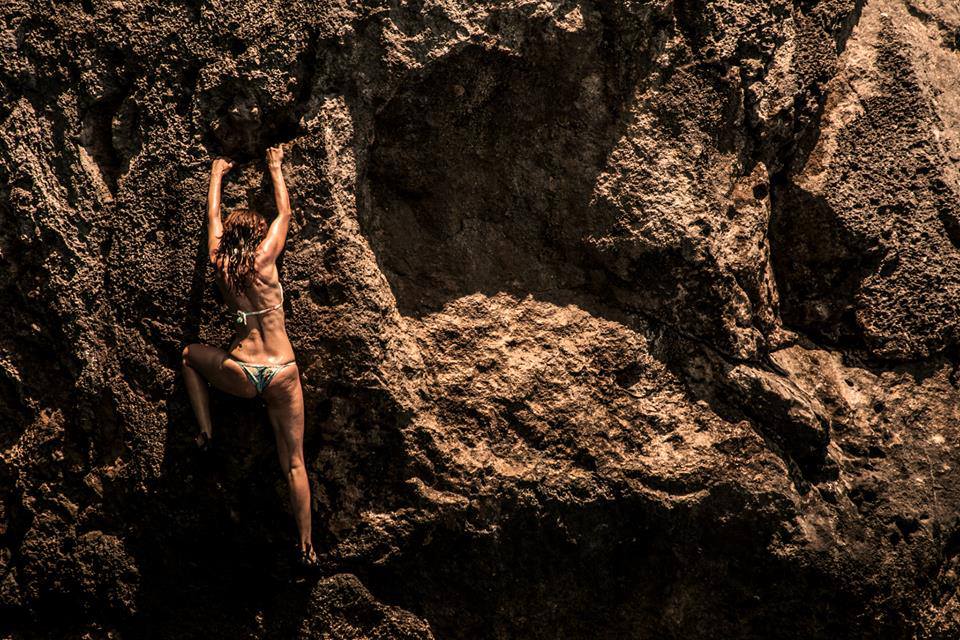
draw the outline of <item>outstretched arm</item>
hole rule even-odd
[[[271,224],[265,237],[260,246],[261,254],[264,259],[274,261],[283,250],[289,226],[291,215],[290,203],[282,172],[281,165],[283,154],[282,147],[278,146],[267,149],[267,162],[274,188],[274,193],[278,214]]]
[[[215,259],[217,250],[223,231],[220,208],[222,177],[233,167],[233,162],[226,158],[221,157],[214,160],[211,169],[208,196],[208,209],[207,213],[208,223],[208,252],[211,262]]]

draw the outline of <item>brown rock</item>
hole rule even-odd
[[[949,2],[933,0],[734,0],[589,3],[493,2],[376,3],[83,1],[48,5],[12,0],[0,7],[0,591],[0,633],[14,637],[303,638],[954,638],[960,626],[956,589],[960,553],[957,358],[960,119],[960,12]],[[239,161],[225,185],[224,204],[274,211],[260,160],[267,145],[282,143],[295,220],[281,267],[289,329],[303,371],[316,543],[333,575],[290,582],[290,518],[265,416],[257,404],[214,394],[214,427],[223,446],[209,468],[192,458],[193,417],[178,375],[182,346],[196,339],[223,345],[230,337],[202,250],[207,162],[223,152]]]

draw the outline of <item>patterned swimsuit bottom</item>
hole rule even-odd
[[[231,355],[227,356],[236,362],[243,370],[247,377],[254,386],[258,395],[262,394],[278,372],[291,365],[295,364],[295,360],[277,365],[249,363],[239,360]]]

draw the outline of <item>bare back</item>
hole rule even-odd
[[[285,329],[285,310],[281,307],[259,315],[250,315],[246,317],[246,324],[235,325],[236,333],[228,350],[231,356],[243,361],[277,364],[294,360],[294,352]],[[251,282],[242,295],[237,295],[227,284],[222,270],[217,269],[216,280],[225,301],[232,310],[256,311],[272,307],[280,303],[282,298],[278,272],[275,261],[261,262],[259,254]]]

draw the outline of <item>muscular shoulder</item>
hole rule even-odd
[[[267,261],[265,260],[261,263],[258,256],[258,260],[255,263],[255,269],[259,280],[268,283],[276,283],[278,280],[278,270],[275,261]]]
[[[254,261],[254,267],[258,274],[263,274],[271,271],[276,272],[276,259],[269,256],[269,254],[258,248]]]

